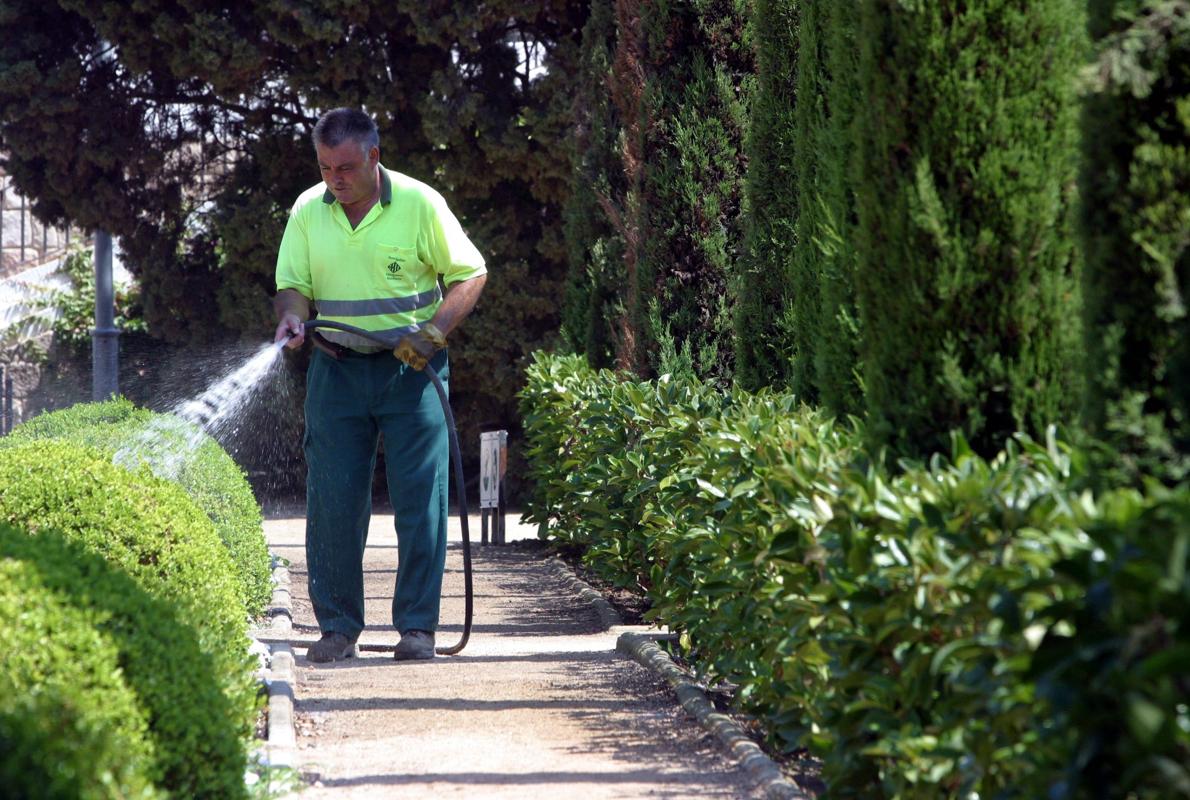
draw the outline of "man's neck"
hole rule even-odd
[[[350,204],[341,204],[346,215],[353,228],[359,224],[371,209],[380,200],[380,186],[379,163],[374,169],[373,190],[369,197]]]

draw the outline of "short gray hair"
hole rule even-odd
[[[341,107],[326,112],[319,119],[312,130],[312,137],[315,147],[320,145],[333,148],[338,146],[347,140],[358,142],[365,153],[373,147],[379,147],[379,138],[377,125],[371,117],[360,109]]]

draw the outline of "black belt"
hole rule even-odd
[[[312,332],[310,338],[313,345],[324,352],[328,355],[337,360],[348,353],[348,348],[328,340],[318,332]]]

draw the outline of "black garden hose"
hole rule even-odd
[[[449,647],[437,647],[436,652],[441,655],[454,655],[462,651],[468,641],[472,625],[473,601],[472,569],[465,484],[455,421],[446,391],[436,372],[427,364],[423,370],[438,394],[447,426],[451,460],[455,467],[457,501],[462,533],[465,589],[465,608],[463,633],[457,644]],[[304,322],[305,329],[331,328],[355,334],[390,349],[394,348],[393,344],[372,333],[351,325],[329,320],[314,319]]]

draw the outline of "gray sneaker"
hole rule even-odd
[[[319,663],[327,663],[354,657],[358,655],[356,640],[338,632],[323,633],[320,640],[309,647],[307,651],[307,658],[310,662]]]
[[[435,654],[434,646],[435,638],[434,633],[418,630],[411,630],[402,634],[394,654],[394,658],[399,661],[408,660],[422,660],[434,658]]]

